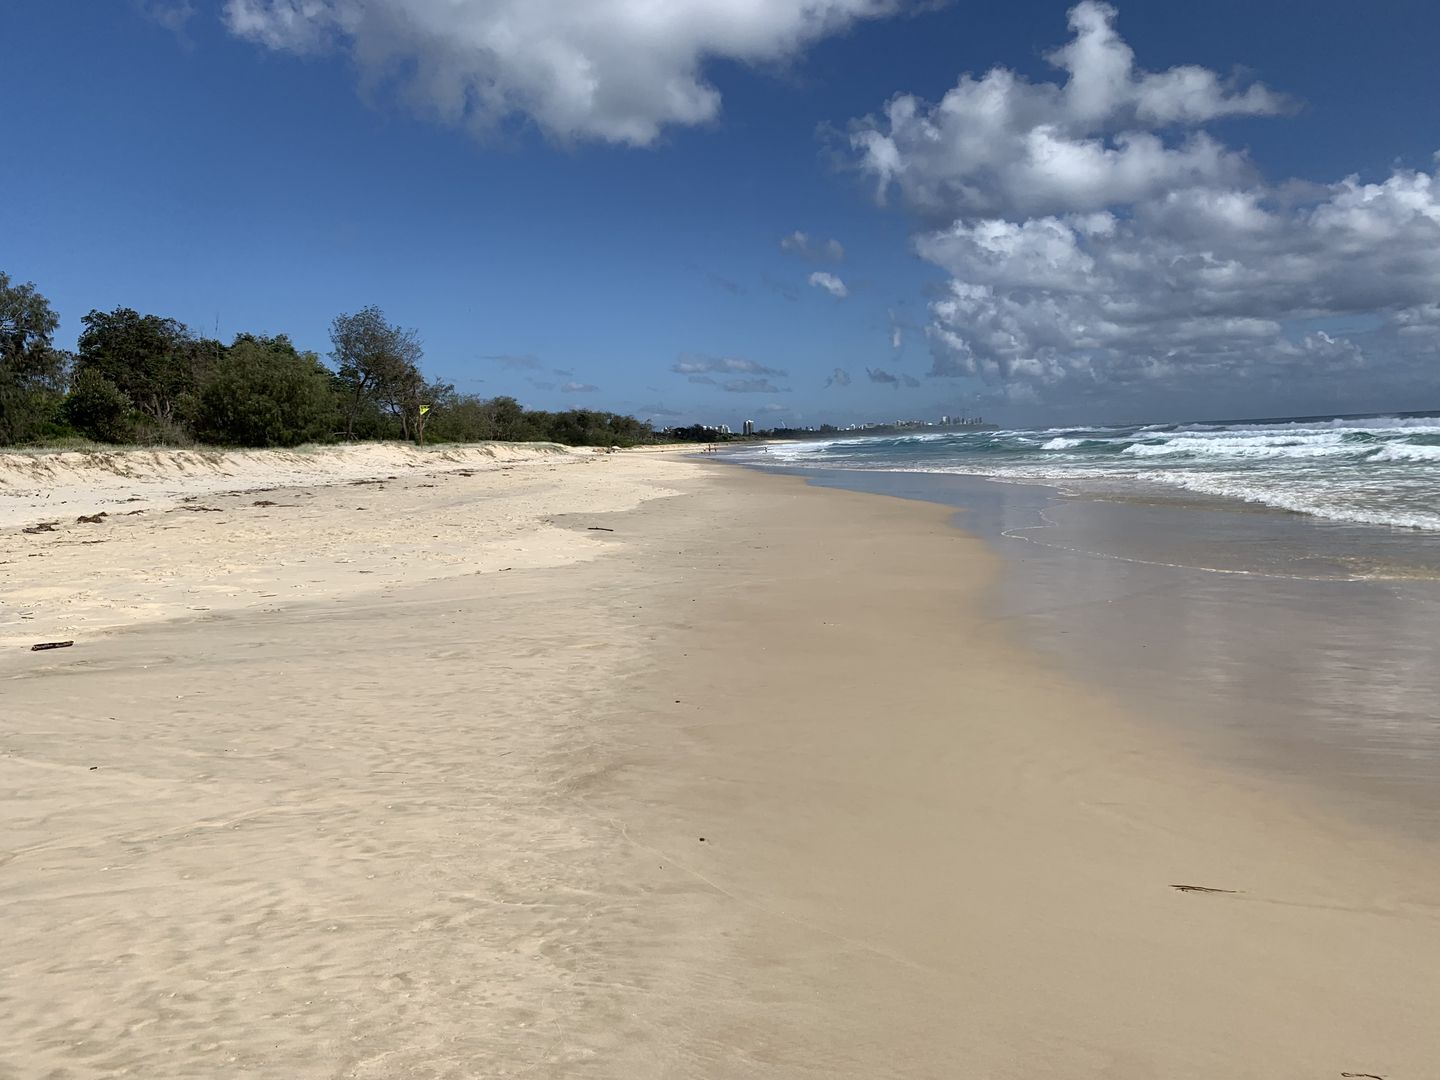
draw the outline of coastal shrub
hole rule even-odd
[[[233,446],[276,447],[334,438],[439,442],[541,441],[594,446],[629,446],[658,440],[649,422],[616,413],[577,408],[559,412],[528,409],[513,397],[460,394],[451,383],[426,379],[418,367],[423,352],[416,332],[390,323],[374,305],[336,318],[331,326],[332,366],[326,367],[314,353],[300,353],[287,338],[240,334],[230,346],[198,336],[180,321],[123,307],[86,314],[75,355],[52,346],[59,318],[33,284],[17,285],[0,271],[0,445],[43,442],[49,445],[80,437],[102,443],[185,446],[198,442]],[[715,431],[696,427],[695,438],[714,439]]]
[[[241,335],[210,370],[198,394],[193,425],[196,436],[203,442],[252,447],[285,447],[328,439],[338,415],[329,373],[313,353],[299,353],[285,336],[269,338]]]
[[[91,311],[82,321],[85,328],[79,337],[76,374],[97,373],[127,395],[136,411],[162,427],[169,423],[184,424],[183,406],[192,400],[206,370],[224,351],[218,342],[201,340],[177,320],[153,315],[142,315],[130,308],[117,308],[110,312]]]
[[[53,335],[59,324],[58,316],[33,284],[14,285],[6,273],[0,272],[0,444],[23,442],[49,433],[53,428],[63,389],[68,355],[53,347]]]
[[[93,370],[81,372],[76,378],[61,409],[64,419],[77,431],[89,438],[99,442],[120,443],[132,441],[135,429],[132,422],[133,404],[128,396],[106,377]]]

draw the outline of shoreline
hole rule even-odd
[[[1301,516],[1320,526],[1403,532],[1420,541],[1440,530],[1429,473],[1440,454],[1440,413],[1402,413],[1376,416],[1291,417],[1270,421],[1237,421],[1185,424],[1120,424],[1095,427],[1003,430],[979,439],[918,435],[912,438],[834,439],[812,447],[794,442],[776,449],[775,460],[800,469],[902,470],[941,475],[985,477],[998,482],[1039,482],[1078,497],[1168,505],[1260,510]],[[1414,551],[1434,574],[1440,567],[1423,551]]]
[[[63,654],[11,657],[2,673],[16,709],[0,764],[20,850],[10,852],[3,898],[21,943],[0,982],[0,1064],[24,1074],[198,1076],[234,1068],[267,1079],[424,1075],[677,1076],[1309,1077],[1347,1071],[1420,1077],[1440,1053],[1428,1006],[1430,972],[1440,960],[1440,884],[1431,847],[1377,832],[1258,779],[1192,755],[1160,726],[1047,662],[982,604],[1003,568],[981,540],[951,526],[951,510],[690,460],[614,455],[583,471],[545,471],[546,507],[572,503],[599,476],[676,493],[577,516],[545,511],[515,534],[528,547],[540,521],[600,557],[386,585],[136,627]],[[489,560],[484,532],[467,534],[467,559]],[[502,481],[476,476],[460,507]],[[435,499],[395,488],[366,501]]]
[[[1283,780],[1318,801],[1379,826],[1432,843],[1440,838],[1440,733],[1433,721],[1433,702],[1440,697],[1440,675],[1429,661],[1440,625],[1440,587],[1429,577],[1399,573],[1372,526],[1334,526],[1235,509],[1122,503],[1083,497],[1041,484],[1019,484],[967,476],[814,470],[790,473],[818,486],[895,495],[952,509],[958,526],[982,537],[1003,570],[990,607],[995,617],[1014,622],[1031,652],[1083,682],[1108,686],[1130,711],[1144,710],[1195,753],[1259,777]],[[1389,566],[1392,572],[1373,576],[1352,573],[1359,550],[1369,550],[1368,564]]]

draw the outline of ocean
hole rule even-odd
[[[1195,496],[1233,500],[1331,521],[1440,532],[1440,412],[1387,415],[1282,418],[1241,421],[932,433],[880,438],[842,438],[782,444],[747,460],[798,469],[831,469],[976,475],[1004,481],[1046,483],[1075,494],[1185,498]]]

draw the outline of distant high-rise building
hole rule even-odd
[[[755,421],[746,419],[743,423],[743,434],[748,436],[755,434]]]

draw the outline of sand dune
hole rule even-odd
[[[293,450],[103,450],[79,452],[0,452],[0,529],[35,523],[48,517],[90,515],[99,511],[151,506],[178,498],[241,489],[321,485],[405,473],[488,466],[501,462],[591,455],[588,450],[574,450],[554,444],[495,443],[422,449],[399,443],[364,443],[351,446],[304,447]]]
[[[617,457],[550,446],[497,444],[421,451],[395,444],[289,452],[213,453],[174,451],[0,457],[0,473],[11,481],[0,505],[11,520],[31,524],[0,529],[0,647],[86,636],[134,624],[378,591],[442,577],[562,564],[594,556],[597,547],[583,536],[550,523],[554,515],[617,512],[671,492],[656,482],[668,465],[658,460],[643,480],[612,467]],[[584,483],[557,484],[554,477],[567,469],[583,470]]]

